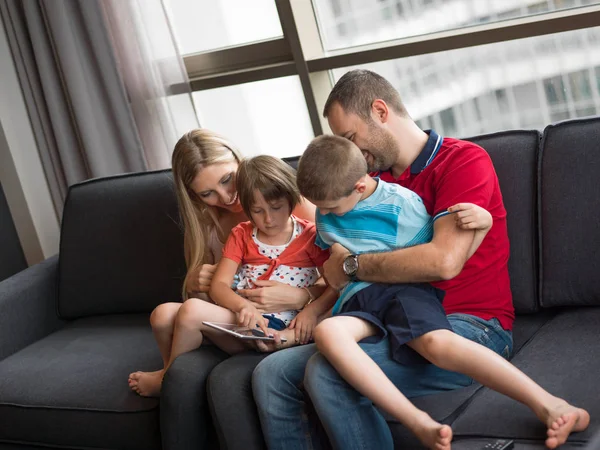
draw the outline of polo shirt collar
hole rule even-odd
[[[432,162],[443,143],[443,137],[439,135],[433,130],[427,130],[424,132],[430,135],[424,147],[419,155],[410,167],[411,174],[417,174],[421,172]]]

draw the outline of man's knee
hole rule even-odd
[[[329,362],[324,355],[320,353],[315,353],[308,361],[304,375],[304,388],[311,394],[319,392],[320,389],[329,389],[332,383],[339,382],[341,379],[338,373]]]

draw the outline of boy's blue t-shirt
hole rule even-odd
[[[376,190],[367,198],[357,203],[353,210],[341,216],[333,214],[322,215],[317,207],[316,214],[317,237],[315,243],[325,250],[337,242],[355,254],[385,252],[430,242],[433,235],[433,220],[426,210],[421,198],[415,193],[399,185],[389,183],[376,179],[378,183]],[[340,296],[333,309],[333,314],[338,313],[343,304],[355,294],[372,283],[360,281],[350,283],[340,292]]]

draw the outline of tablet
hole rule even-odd
[[[271,336],[265,336],[263,332],[259,328],[252,329],[245,327],[241,327],[237,324],[223,323],[217,323],[213,322],[203,321],[203,324],[231,335],[244,340],[253,340],[274,341],[274,338]],[[286,338],[281,338],[281,342],[287,342]]]

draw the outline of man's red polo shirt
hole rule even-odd
[[[509,254],[509,244],[507,232],[506,213],[497,177],[489,155],[480,147],[470,142],[449,138],[443,138],[431,130],[427,144],[415,161],[398,179],[394,179],[390,171],[373,174],[388,182],[397,183],[417,193],[422,199],[429,214],[435,216],[454,204],[467,202],[477,204],[490,212],[493,218],[493,225],[476,253],[467,261],[459,275],[451,280],[431,283],[446,292],[443,304],[447,314],[462,313],[473,315],[487,320],[496,317],[504,329],[511,330],[514,319],[514,310],[507,265]]]

